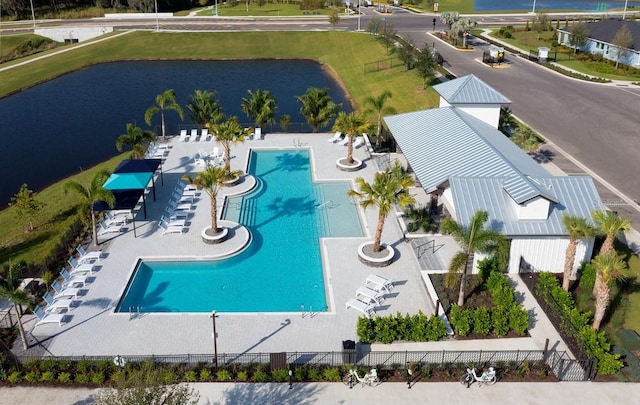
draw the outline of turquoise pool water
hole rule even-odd
[[[118,308],[118,312],[129,312],[130,308],[141,307],[141,312],[208,312],[215,310],[222,312],[298,312],[303,304],[308,311],[310,306],[318,312],[327,310],[327,306],[320,248],[320,237],[362,237],[364,234],[354,200],[346,196],[349,186],[349,182],[332,182],[316,183],[312,181],[310,159],[308,150],[279,150],[274,151],[251,151],[248,172],[258,179],[258,187],[249,194],[229,199],[224,209],[223,218],[241,223],[249,228],[253,237],[251,245],[240,255],[220,261],[141,261]]]

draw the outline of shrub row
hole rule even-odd
[[[514,289],[510,286],[508,277],[494,270],[487,280],[487,287],[492,297],[493,306],[490,310],[484,307],[464,309],[454,304],[448,317],[455,333],[461,336],[465,336],[471,333],[483,335],[488,335],[492,332],[499,337],[506,336],[511,330],[523,337],[529,325],[528,313],[521,305],[517,303]]]
[[[595,77],[582,74],[570,71],[552,63],[540,63],[540,65],[545,66],[545,67],[570,77],[586,81],[601,83],[610,83],[611,80],[599,77]]]
[[[357,333],[359,341],[363,343],[367,343],[378,342],[387,344],[396,341],[406,341],[417,342],[436,341],[446,336],[447,331],[443,320],[434,315],[428,317],[420,311],[418,315],[405,315],[399,314],[373,318],[359,317],[357,324]]]
[[[582,313],[575,307],[575,303],[570,293],[563,290],[557,278],[552,273],[540,273],[536,287],[536,291],[549,305],[565,323],[569,323],[577,332],[577,339],[587,352],[598,360],[598,373],[604,375],[614,374],[623,367],[623,363],[620,359],[620,355],[612,353],[611,345],[604,331],[594,331],[591,326],[591,314],[587,312]]]

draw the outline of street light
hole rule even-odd
[[[155,0],[155,5],[156,23],[156,32],[160,31],[159,30],[158,10],[157,0]]]
[[[624,21],[626,16],[626,12],[628,3],[628,0],[625,0],[625,4],[624,7],[622,20]]]
[[[536,0],[533,1],[532,13],[533,13],[535,14]]]
[[[215,0],[215,15],[217,18],[218,14],[218,2],[219,1]]]
[[[361,19],[360,21],[361,13],[360,9],[361,5],[360,0],[358,0],[358,11],[357,9],[358,15],[358,24],[357,31],[360,31],[361,27]]]
[[[32,15],[33,25],[34,32],[35,32],[36,26],[35,14],[34,11],[33,0],[30,0],[31,11]]]
[[[214,351],[214,364],[216,371],[218,367],[217,346],[217,340],[216,323],[216,319],[217,315],[215,310],[213,310],[211,315],[209,316],[212,320],[213,326],[213,331]]]

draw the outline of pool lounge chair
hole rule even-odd
[[[196,165],[200,165],[205,166],[206,164],[206,162],[204,158],[200,153],[196,153],[193,158]]]
[[[186,129],[182,129],[180,132],[180,142],[187,142],[189,141]]]
[[[342,137],[342,133],[340,131],[336,131],[333,137],[329,138],[328,141],[330,143],[335,143],[339,141],[340,141],[341,137]]]
[[[385,295],[384,291],[377,291],[369,288],[365,286],[360,286],[356,291],[356,298],[360,299],[364,302],[369,301],[373,303],[380,304],[384,301],[384,295]]]
[[[167,216],[170,220],[181,219],[188,219],[189,215],[189,211],[175,210],[171,209],[170,207],[166,207],[165,211],[167,215]]]
[[[186,233],[186,228],[183,226],[177,226],[169,225],[164,222],[160,221],[159,223],[159,227],[163,230],[162,235],[164,235],[172,233],[177,233],[181,234]]]
[[[34,326],[34,328],[42,324],[49,323],[58,323],[59,326],[62,326],[62,323],[66,315],[62,314],[51,313],[47,314],[42,308],[36,306],[34,313],[38,319]]]
[[[92,273],[96,268],[94,263],[79,263],[72,255],[67,261],[71,267],[71,271],[70,274]]]
[[[362,145],[364,144],[364,139],[362,136],[358,136],[354,141],[352,145],[353,148],[358,148]]]
[[[92,251],[90,252],[86,251],[82,245],[78,245],[76,249],[79,255],[77,258],[78,263],[82,264],[87,263],[95,262],[96,261],[100,261],[102,253],[101,251]]]
[[[201,140],[205,141],[209,141],[211,139],[211,135],[208,131],[208,128],[203,128],[202,131],[201,136]]]
[[[64,298],[62,299],[55,299],[51,296],[49,292],[47,292],[42,296],[47,305],[45,308],[45,313],[49,313],[56,312],[61,309],[65,309],[69,312],[71,309],[71,304],[73,303],[73,299]]]
[[[62,288],[77,287],[77,286],[84,287],[89,276],[90,275],[84,274],[78,274],[72,275],[68,272],[66,268],[62,268],[60,274],[63,280],[62,283]]]
[[[261,128],[259,127],[257,127],[254,129],[253,140],[262,140],[262,135]]]
[[[198,129],[192,129],[190,135],[192,143],[197,141],[198,133]]]
[[[80,288],[72,287],[63,288],[57,280],[52,282],[51,286],[55,292],[53,299],[57,300],[61,298],[70,298],[77,299],[78,295],[80,291]]]
[[[196,186],[187,182],[183,180],[179,180],[177,183],[176,188],[180,188],[183,190],[198,190]]]
[[[162,214],[160,222],[163,223],[167,224],[169,226],[179,226],[183,227],[186,225],[185,220],[186,219],[176,219],[178,218],[171,219],[170,217],[166,217]]]
[[[350,298],[346,303],[346,309],[352,308],[364,314],[368,319],[375,314],[374,305],[372,304],[365,303],[361,301],[354,298]]]
[[[113,225],[111,226],[107,224],[104,220],[102,220],[98,223],[100,223],[100,228],[98,232],[99,237],[100,236],[111,233],[120,233],[125,231],[125,228],[122,227],[117,225]]]
[[[372,274],[370,274],[366,279],[366,285],[367,287],[377,291],[384,291],[389,292],[393,289],[394,285],[394,279],[388,279]]]

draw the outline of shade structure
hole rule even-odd
[[[128,190],[145,189],[153,177],[153,173],[113,173],[104,184],[103,187],[108,190]]]

